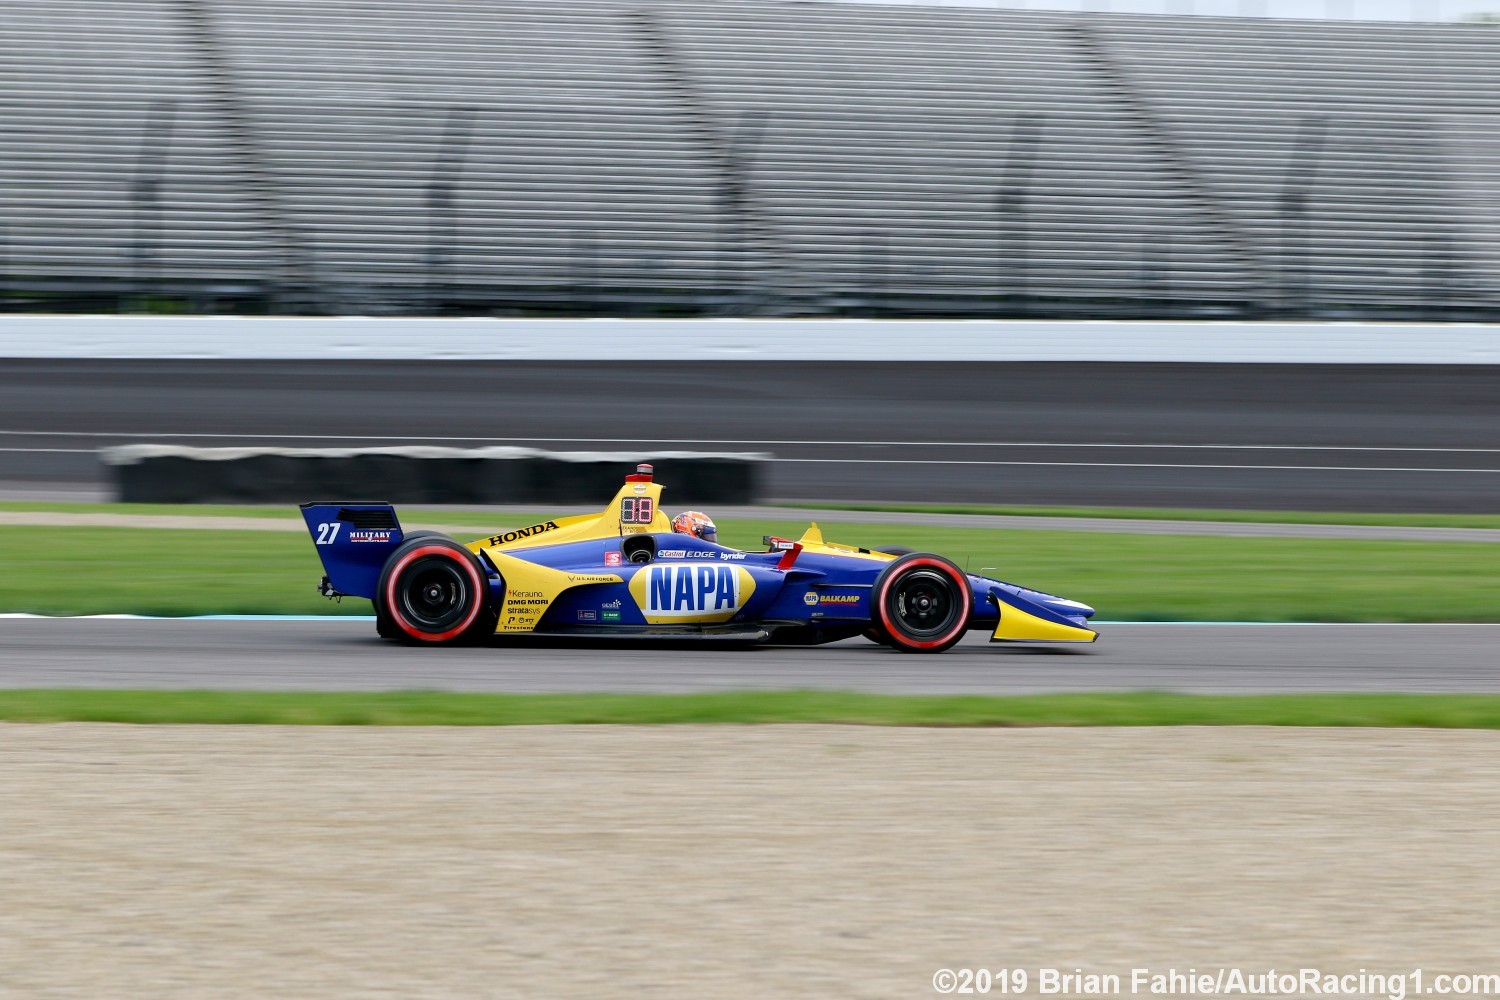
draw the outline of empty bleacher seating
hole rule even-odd
[[[507,0],[69,0],[8,0],[0,45],[0,300],[45,307],[75,291],[182,299],[198,309],[225,299],[309,311],[508,311],[1250,316],[1295,312],[1333,317],[1489,316],[1500,307],[1500,31],[1491,27],[1076,14],[761,0],[597,0],[544,4]]]

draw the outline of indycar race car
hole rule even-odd
[[[862,636],[904,652],[939,652],[950,648],[970,629],[988,629],[994,642],[1092,642],[1097,634],[1087,626],[1095,610],[1080,603],[966,572],[943,556],[890,549],[879,551],[824,541],[815,523],[797,540],[767,536],[765,551],[744,551],[676,532],[660,507],[662,485],[653,481],[653,467],[641,464],[601,513],[545,521],[464,544],[432,531],[403,532],[392,505],[379,502],[314,502],[300,507],[326,573],[318,588],[327,597],[355,596],[372,600],[379,635],[414,644],[448,644],[514,634],[817,644]]]

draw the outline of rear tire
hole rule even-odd
[[[372,600],[377,634],[380,638],[390,640],[400,640],[404,634],[396,625],[385,606],[382,595],[384,587],[377,587],[376,595]],[[432,530],[421,529],[403,533],[403,544],[423,537],[444,538],[443,534]]]
[[[413,645],[448,645],[483,638],[494,631],[496,616],[489,603],[489,585],[485,572],[472,552],[450,539],[433,533],[413,534],[388,559],[379,579],[376,630]]]
[[[952,562],[940,556],[923,553],[910,553],[892,562],[875,581],[872,594],[872,630],[880,637],[876,640],[903,652],[935,653],[945,651],[960,640],[967,628],[973,609],[973,593],[966,575]]]

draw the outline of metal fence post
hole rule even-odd
[[[879,231],[871,231],[865,236],[863,256],[866,260],[867,308],[871,315],[880,316],[886,313],[890,294],[888,270],[888,250],[885,238]]]
[[[729,313],[750,313],[753,309],[753,282],[749,235],[752,228],[749,205],[750,181],[754,157],[764,130],[766,111],[756,110],[741,114],[737,128],[726,134],[725,160],[720,187],[720,200],[722,217],[720,247],[721,286],[725,291],[726,309]]]
[[[475,112],[473,108],[457,107],[450,110],[438,153],[426,189],[426,209],[428,222],[427,281],[429,307],[440,312],[445,308],[448,290],[453,283],[453,266],[456,220],[455,196],[471,132]]]
[[[1291,156],[1280,194],[1282,309],[1288,315],[1310,314],[1313,296],[1309,272],[1309,248],[1311,244],[1308,207],[1316,179],[1327,127],[1327,118],[1320,116],[1303,118],[1297,131]]]
[[[597,307],[596,301],[599,291],[597,268],[597,254],[594,235],[591,230],[583,229],[574,232],[572,240],[572,257],[573,261],[575,306],[578,311],[592,314]]]
[[[160,255],[163,242],[161,196],[166,159],[171,141],[176,105],[171,102],[154,102],[148,111],[131,186],[131,199],[133,212],[131,253],[134,285],[130,293],[143,301],[155,287],[159,274]]]
[[[1153,236],[1148,235],[1141,245],[1141,265],[1140,282],[1143,294],[1141,305],[1141,315],[1146,318],[1157,313],[1171,314],[1171,291],[1172,233],[1167,229]]]
[[[1433,317],[1442,320],[1448,311],[1448,298],[1452,292],[1453,253],[1449,242],[1440,234],[1429,233],[1425,238],[1423,256],[1424,270],[1423,279],[1424,293],[1423,298],[1427,300]]]
[[[1015,119],[1000,185],[994,197],[999,224],[999,310],[1002,315],[1008,311],[1025,316],[1029,311],[1028,195],[1042,128],[1042,115],[1022,114]]]

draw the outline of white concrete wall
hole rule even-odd
[[[11,315],[0,318],[0,358],[243,359],[655,360],[918,361],[1059,361],[1287,363],[1500,364],[1500,326],[1325,323],[794,320],[634,320],[207,317]]]

